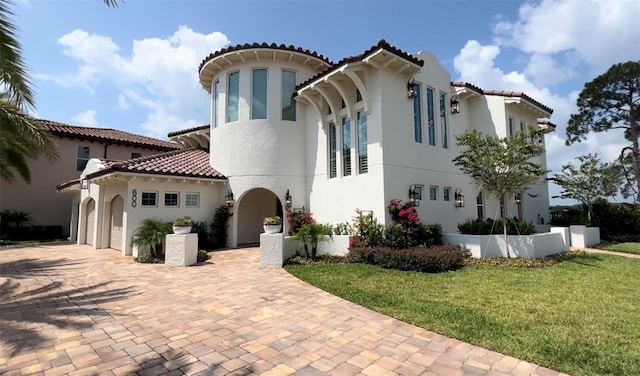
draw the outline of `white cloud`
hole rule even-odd
[[[87,111],[80,113],[76,115],[71,118],[72,122],[75,124],[83,126],[96,127],[98,123],[96,119],[97,112],[94,110],[87,110]]]
[[[201,124],[207,121],[209,114],[209,100],[205,91],[201,89],[198,80],[197,67],[206,55],[229,44],[227,37],[219,32],[203,34],[194,31],[186,26],[180,26],[174,33],[166,38],[149,38],[133,41],[130,53],[123,52],[124,48],[118,45],[109,37],[89,33],[83,30],[75,30],[57,39],[64,48],[64,54],[78,61],[78,66],[75,71],[61,76],[42,73],[35,75],[36,78],[49,80],[64,86],[74,85],[84,87],[92,93],[98,85],[107,84],[114,85],[121,92],[117,97],[117,106],[121,109],[126,109],[133,105],[145,108],[148,112],[146,122],[138,125],[149,134],[158,137],[165,137],[168,132]]]

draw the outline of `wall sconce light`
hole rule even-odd
[[[413,78],[407,82],[407,94],[409,99],[411,99],[415,98],[417,94],[416,89],[416,87],[414,79]]]
[[[225,197],[225,202],[226,206],[230,208],[234,206],[234,198],[233,194],[231,190],[228,190],[228,194]]]
[[[517,195],[516,193],[514,198],[516,203],[519,204],[520,204],[522,200],[521,199],[521,195],[518,193]]]
[[[457,98],[457,96],[452,96],[450,103],[451,113],[454,114],[458,114],[460,111],[460,103]]]
[[[460,207],[464,207],[464,196],[461,192],[461,189],[457,188],[454,194],[454,199],[455,207],[460,208]]]
[[[411,185],[409,189],[409,196],[408,203],[413,207],[418,207],[420,204],[420,196],[418,191],[416,190],[414,185]]]
[[[82,179],[81,182],[81,189],[88,189],[88,183],[87,179]]]
[[[292,198],[290,194],[289,189],[287,189],[285,196],[285,207],[286,209],[290,209],[292,206]]]

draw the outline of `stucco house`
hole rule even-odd
[[[0,180],[0,211],[13,210],[29,213],[34,220],[33,225],[61,228],[62,235],[68,236],[70,232],[72,197],[68,195],[58,195],[55,187],[62,182],[76,179],[84,169],[89,159],[98,157],[119,160],[155,154],[166,151],[182,148],[180,144],[134,134],[114,129],[77,126],[46,120],[36,120],[53,138],[60,158],[52,163],[47,158],[29,159],[28,164],[31,174],[31,185],[18,178],[10,183]]]
[[[263,217],[282,214],[288,207],[310,211],[319,222],[337,223],[351,220],[355,209],[370,210],[382,223],[390,221],[386,208],[391,199],[413,200],[423,221],[442,224],[445,231],[455,232],[457,223],[470,218],[499,217],[501,210],[538,224],[548,223],[548,183],[543,179],[530,187],[529,195],[514,197],[503,203],[486,195],[451,162],[460,152],[454,136],[475,128],[489,135],[505,137],[533,126],[553,131],[555,127],[549,120],[552,109],[523,93],[483,89],[466,82],[452,82],[450,75],[430,52],[407,53],[382,40],[365,51],[335,63],[316,52],[290,46],[270,44],[243,44],[222,49],[206,57],[198,69],[201,85],[211,98],[210,125],[170,133],[169,137],[189,149],[116,163],[103,159],[91,160],[81,176],[78,241],[99,248],[111,246],[112,224],[122,225],[123,240],[115,237],[124,254],[131,254],[130,238],[140,219],[154,216],[169,221],[184,215],[210,222],[215,208],[228,202],[233,212],[229,229],[229,246],[258,242]],[[544,154],[539,162],[546,167]]]

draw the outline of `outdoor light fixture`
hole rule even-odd
[[[420,203],[420,196],[418,191],[416,190],[414,185],[411,185],[409,189],[409,196],[408,203],[413,207],[418,207]]]
[[[413,78],[407,82],[407,94],[409,99],[411,99],[415,98],[417,94],[416,89],[416,87],[414,79]]]
[[[518,204],[522,203],[521,202],[521,198],[520,194],[516,194],[515,197],[515,202]]]
[[[450,103],[451,111],[452,114],[458,114],[460,111],[460,103],[457,98],[457,96],[453,96],[451,99]]]
[[[88,183],[87,179],[82,179],[81,182],[81,189],[88,189]]]
[[[232,192],[229,188],[228,193],[225,197],[225,202],[226,206],[230,208],[234,206],[234,197]]]
[[[292,206],[292,198],[290,194],[289,189],[287,189],[285,196],[285,207],[286,209],[290,209]]]
[[[455,207],[461,208],[459,207],[464,207],[464,195],[462,195],[461,190],[461,189],[457,188],[454,194],[454,199]]]

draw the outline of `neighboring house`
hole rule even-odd
[[[181,144],[151,138],[113,129],[74,126],[46,120],[36,120],[52,137],[56,145],[60,158],[52,163],[44,157],[28,161],[31,177],[31,184],[27,184],[19,176],[11,183],[0,181],[0,211],[13,210],[30,213],[36,226],[61,226],[63,235],[69,235],[69,225],[71,218],[71,209],[72,197],[56,194],[56,185],[63,181],[76,179],[83,170],[89,159],[97,157],[113,159],[129,159],[133,157],[154,154],[159,152],[181,148]]]
[[[133,229],[142,218],[156,216],[168,221],[184,215],[211,222],[215,208],[227,202],[232,206],[229,230],[229,246],[258,242],[263,217],[283,214],[287,208],[309,210],[320,223],[348,222],[355,214],[354,209],[369,210],[384,224],[390,221],[386,207],[391,199],[415,200],[419,214],[425,223],[441,223],[445,231],[454,232],[458,223],[470,218],[499,217],[501,212],[539,223],[547,223],[549,203],[547,181],[532,185],[528,195],[513,197],[503,203],[486,195],[451,162],[460,152],[454,136],[475,128],[489,135],[505,137],[532,126],[552,130],[556,127],[546,119],[553,113],[551,109],[523,93],[485,90],[468,83],[452,82],[449,74],[429,51],[409,54],[382,41],[360,54],[334,63],[315,52],[285,45],[247,44],[222,49],[208,56],[199,67],[200,83],[211,96],[211,125],[170,133],[170,138],[190,147],[209,148],[210,176],[195,184],[177,174],[153,181],[142,176],[143,171],[131,171],[131,177],[118,177],[127,181],[118,194],[124,200],[123,223]],[[102,239],[95,247],[106,247],[109,215],[96,215],[92,221],[80,220],[80,231]],[[196,186],[212,196],[209,208],[184,208],[184,195]],[[133,188],[139,198],[142,191],[157,191],[160,199],[172,204],[148,208],[133,204]],[[109,163],[96,161],[83,174],[91,191],[95,185],[111,184],[100,180],[102,167],[109,171]],[[89,213],[90,195],[82,193],[80,212]],[[179,192],[180,202],[177,207],[166,196],[166,192]],[[135,188],[132,182],[144,180],[147,186]],[[129,239],[124,242],[124,254],[130,254]],[[106,206],[112,194],[104,194],[102,203]],[[82,227],[87,222],[95,227],[91,230]],[[544,154],[539,161],[546,166]]]

